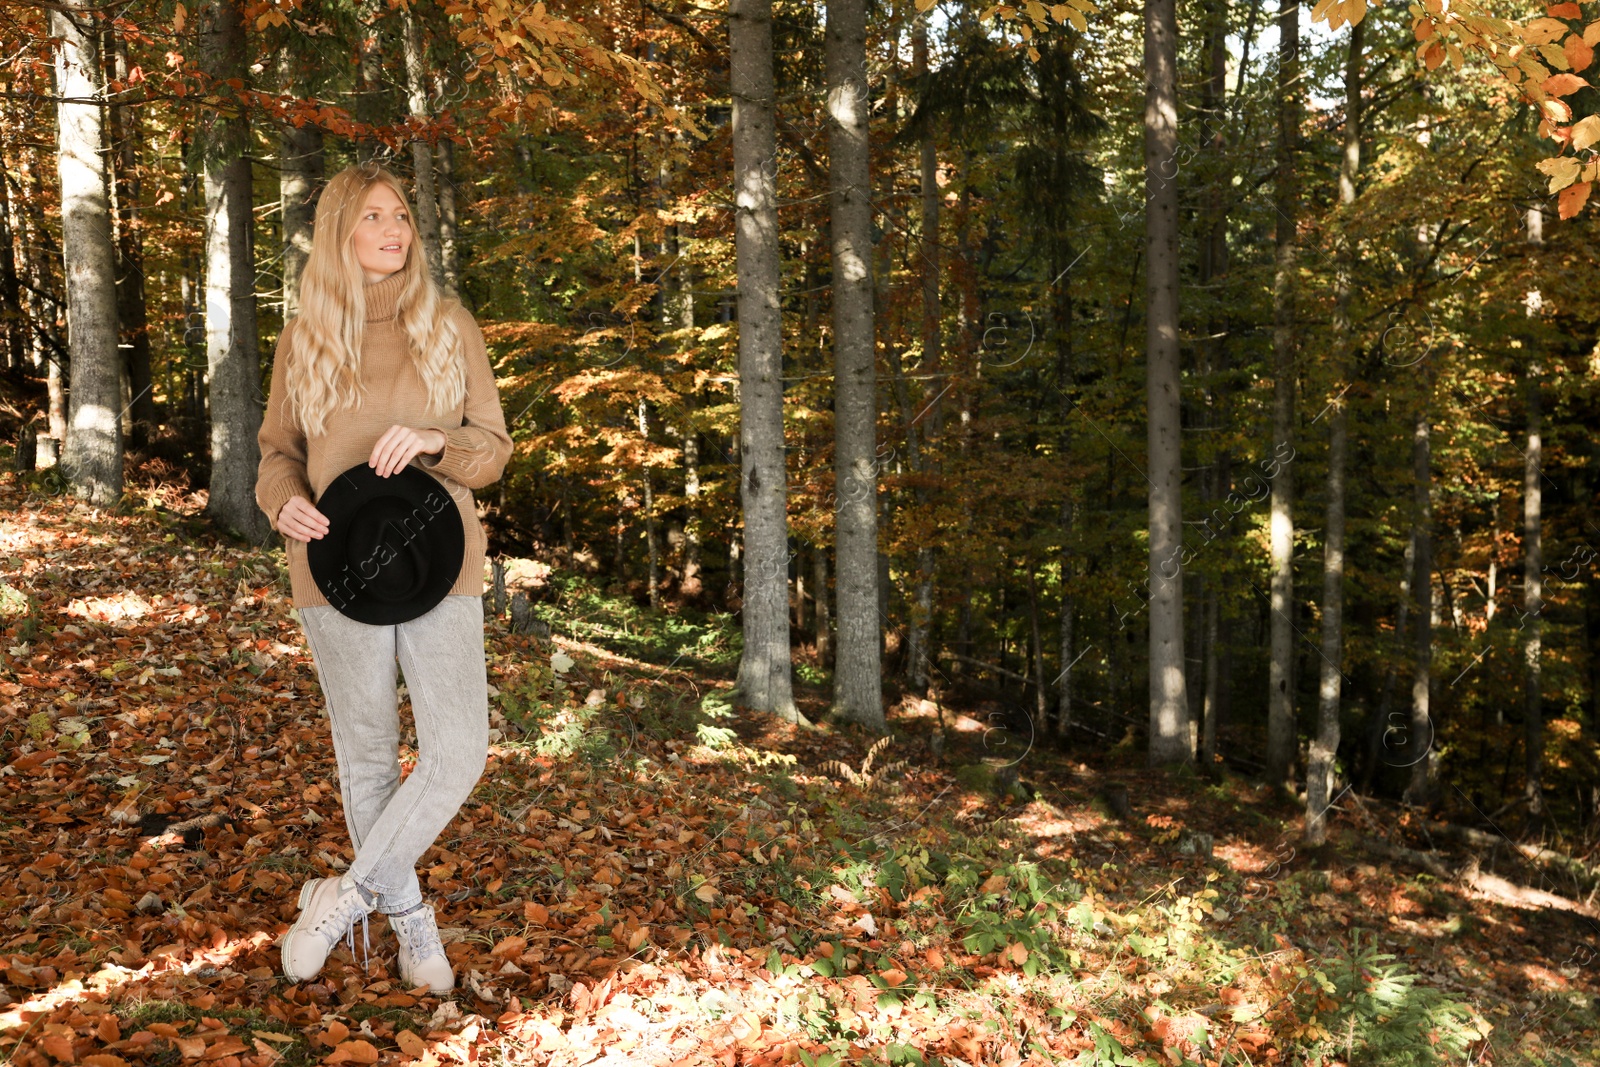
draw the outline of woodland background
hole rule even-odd
[[[1587,891],[1600,824],[1600,596],[1596,384],[1600,379],[1600,296],[1591,283],[1592,213],[1585,213],[1600,101],[1583,76],[1600,33],[1593,4],[1535,10],[1320,3],[1314,32],[1298,5],[1224,0],[980,7],[893,3],[681,5],[263,2],[85,4],[76,1],[0,11],[0,370],[16,466],[29,486],[122,514],[198,501],[215,532],[261,551],[272,542],[253,500],[254,447],[276,333],[293,312],[318,181],[348,163],[376,157],[411,181],[429,262],[485,327],[517,450],[501,483],[479,494],[495,560],[490,609],[522,632],[585,638],[672,666],[692,648],[581,620],[575,605],[630,600],[642,632],[727,636],[737,663],[736,703],[798,722],[813,690],[834,722],[927,729],[930,758],[957,744],[959,709],[987,708],[977,765],[1015,769],[1017,751],[1198,764],[1205,775],[1248,774],[1305,811],[1296,833],[1315,846],[1358,797],[1412,803],[1562,866]]]

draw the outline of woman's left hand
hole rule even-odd
[[[403,468],[418,454],[436,454],[442,452],[446,444],[445,434],[441,430],[429,428],[419,430],[397,424],[390,427],[376,443],[368,462],[380,477],[387,477]]]

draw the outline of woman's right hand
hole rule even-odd
[[[297,495],[289,498],[280,510],[277,520],[278,528],[285,536],[304,543],[323,537],[329,530],[329,520],[305,498]]]

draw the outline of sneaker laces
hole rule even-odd
[[[344,897],[313,926],[310,932],[326,940],[330,948],[337,943],[342,932],[353,959],[355,954],[354,923],[359,914],[363,932],[363,950],[362,957],[364,969],[368,967],[370,948],[368,925],[369,912],[358,888]],[[329,932],[333,932],[332,939],[328,938]]]
[[[390,923],[410,954],[413,963],[418,963],[435,955],[447,958],[438,934],[433,908],[424,905],[407,914],[390,916]]]

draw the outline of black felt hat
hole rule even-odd
[[[437,479],[412,464],[383,479],[365,461],[344,471],[329,484],[315,505],[329,520],[329,533],[308,543],[307,560],[314,580],[332,607],[352,619],[374,625],[395,625],[426,614],[444,598],[459,576],[465,552],[465,531],[455,500]]]

